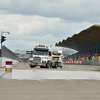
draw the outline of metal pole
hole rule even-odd
[[[2,40],[1,42],[1,68],[2,66]],[[2,38],[2,31],[1,33],[1,40]]]
[[[1,68],[2,66],[2,40],[1,42]],[[10,34],[10,32],[1,32],[1,41],[2,39],[2,35],[3,33],[7,33]]]
[[[96,49],[96,53],[98,56],[98,50],[97,45],[96,36],[95,34],[95,39]]]

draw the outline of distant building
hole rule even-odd
[[[20,62],[21,61],[24,60],[22,61],[27,61],[29,57],[30,54],[31,56],[31,50],[17,50],[13,52],[18,56]]]
[[[78,51],[71,49],[67,48],[63,48],[62,51],[64,57],[66,57],[70,55],[74,54]]]

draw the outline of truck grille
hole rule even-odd
[[[41,58],[39,57],[34,57],[33,59],[35,63],[40,64],[41,62]]]

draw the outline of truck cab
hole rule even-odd
[[[52,59],[51,54],[51,52],[47,46],[43,45],[39,45],[35,47],[33,51],[33,56],[32,54],[29,58],[29,64],[31,68],[33,68],[37,66],[40,66],[41,68],[45,67],[49,68],[51,59]]]
[[[62,69],[63,65],[63,57],[62,52],[57,51],[53,51],[55,52],[52,52],[52,54],[51,67],[54,68],[61,67]]]
[[[29,64],[31,68],[33,68],[39,66],[41,67],[39,68],[54,68],[61,67],[62,69],[63,65],[63,57],[62,52],[56,51],[57,52],[53,52],[50,50],[51,49],[47,47],[49,46],[42,45],[38,45],[34,48],[33,52],[34,53],[30,55],[29,58]]]

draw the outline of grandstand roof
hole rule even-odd
[[[85,50],[87,47],[89,51],[91,48],[90,46],[92,45],[92,49],[97,47],[96,46],[95,44],[93,48],[93,44],[97,42],[94,41],[98,41],[98,38],[100,38],[99,35],[100,37],[100,25],[94,25],[90,27],[84,30],[83,30],[77,34],[75,34],[71,37],[69,37],[65,40],[64,38],[63,40],[58,42],[58,43],[55,44],[55,46],[66,47],[74,49],[78,51],[82,51],[82,46],[84,46]],[[99,44],[97,43],[98,48],[99,46]]]

